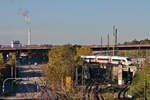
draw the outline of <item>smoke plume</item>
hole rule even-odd
[[[25,9],[19,9],[18,14],[24,16],[25,20],[26,23],[29,24],[30,24],[31,20],[29,13],[29,11]]]

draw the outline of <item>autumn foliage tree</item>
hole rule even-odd
[[[52,87],[56,88],[54,87],[60,87],[60,84],[63,84],[66,76],[72,76],[73,78],[74,62],[74,50],[72,46],[70,45],[65,45],[57,48],[53,48],[49,53],[49,64],[46,69],[45,72],[46,70],[45,75],[46,76],[45,79],[49,81],[50,81],[50,82],[52,86]]]
[[[49,53],[49,61],[48,65],[45,69],[44,76],[46,81],[50,83],[50,87],[52,88],[53,92],[54,92],[58,95],[59,93],[59,99],[62,100],[72,100],[74,98],[83,98],[82,91],[83,93],[82,89],[76,88],[76,85],[73,83],[77,83],[75,81],[75,75],[77,67],[82,69],[83,61],[80,57],[82,55],[88,55],[92,54],[92,49],[91,51],[90,47],[83,47],[68,45],[64,45],[56,48],[52,48]],[[72,81],[67,81],[68,79]],[[58,99],[57,96],[56,98]]]
[[[83,58],[82,60],[80,56],[89,55],[93,54],[92,53],[92,51],[90,47],[88,46],[86,47],[77,47],[76,50],[76,54],[74,58],[76,66],[77,67],[81,67],[83,64]]]
[[[83,62],[83,60],[81,60],[80,56],[83,55],[88,55],[92,54],[92,49],[91,51],[90,47],[74,47],[71,45],[62,45],[64,46],[59,46],[61,47],[51,49],[51,51],[49,53],[49,63],[45,70],[45,75],[44,73],[45,79],[45,80],[49,81],[52,87],[56,88],[61,87],[61,86],[65,81],[66,76],[71,76],[71,79],[75,78],[74,77],[75,67],[76,67],[82,66]]]
[[[4,62],[2,53],[0,53],[0,67],[3,66]]]
[[[11,67],[15,67],[16,63],[16,54],[14,53],[9,53],[10,58],[9,59],[7,62],[7,65]]]
[[[4,63],[3,58],[2,52],[0,55],[0,67],[2,67]],[[2,75],[2,74],[0,71],[0,79]]]
[[[135,75],[132,83],[128,92],[130,93],[128,94],[130,94],[137,100],[143,100],[144,98],[145,93],[146,93],[147,97],[147,100],[149,100],[150,98],[150,77],[149,79],[150,75],[150,62],[149,64],[150,60],[150,59],[147,58],[143,63],[142,65],[142,69],[139,71],[137,71]],[[147,94],[145,91],[145,87],[147,90]],[[144,82],[148,81],[147,82],[147,83]]]

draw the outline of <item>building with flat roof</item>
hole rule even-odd
[[[12,41],[11,42],[11,48],[16,48],[21,47],[21,44],[19,40],[14,40]]]

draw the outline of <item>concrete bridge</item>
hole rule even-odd
[[[7,52],[27,52],[32,51],[30,52],[35,51],[42,51],[40,52],[45,51],[47,51],[51,49],[53,47],[46,47],[40,46],[36,46],[34,47],[26,47],[12,48],[10,47],[0,48],[0,53]]]
[[[5,48],[7,47],[3,48],[0,48],[0,53],[4,54],[3,55],[4,60],[5,62],[8,58],[8,55],[11,53],[15,53],[16,55],[16,59],[19,59],[20,56],[25,56],[23,57],[27,56],[31,55],[30,56],[34,54],[34,57],[36,54],[36,56],[40,55],[38,56],[48,57],[48,51],[52,48],[54,47],[48,46],[35,46],[33,47],[27,47],[13,48],[9,47]]]
[[[47,45],[49,46],[41,45],[35,45],[33,46],[29,46],[17,48],[12,48],[8,47],[2,48],[1,46],[0,51],[1,54],[2,52],[5,59],[7,54],[8,55],[10,52],[14,52],[19,55],[22,53],[34,53],[38,52],[39,53],[43,53],[48,55],[48,52],[50,49],[58,47],[58,45]],[[114,47],[115,49],[115,51],[120,50],[138,50],[142,49],[143,50],[150,49],[150,44],[144,44],[146,45],[140,44],[142,45],[119,45],[113,46],[115,45],[108,45],[110,46],[106,45],[101,45],[103,46],[99,45],[83,45],[83,47],[86,46],[90,46],[93,51],[93,54],[95,54],[103,52],[112,52]]]
[[[103,46],[97,45],[92,45],[90,46],[93,51],[93,55],[94,54],[105,52],[113,52],[113,50],[114,48],[114,51],[125,50],[146,50],[150,49],[150,44],[146,44],[132,45],[125,45],[119,44],[121,45],[108,45],[110,46],[106,45],[101,45]]]
[[[117,50],[133,50],[146,49],[150,49],[150,44],[142,44],[138,45],[114,45],[116,46],[112,45],[107,46],[109,45],[101,45],[103,46],[99,45],[80,45],[84,47],[85,46],[90,46],[93,51],[95,52],[102,51],[100,52],[105,51],[112,51],[114,47],[116,51]],[[51,49],[52,48],[58,47],[58,45],[46,46],[44,46],[40,45],[42,46],[36,45],[35,46],[31,46],[16,48],[4,47],[6,48],[0,48],[0,52],[15,52],[20,51],[24,52],[33,51],[38,51],[36,50],[41,51],[47,51]]]

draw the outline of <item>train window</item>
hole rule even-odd
[[[110,59],[104,58],[98,58],[98,60],[108,60]]]
[[[94,60],[94,58],[89,58],[89,60]]]
[[[132,61],[131,58],[127,58],[128,61]]]
[[[125,62],[127,61],[123,60],[121,61]]]
[[[122,61],[119,59],[112,59],[112,61]]]

